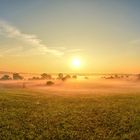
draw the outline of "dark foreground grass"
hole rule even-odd
[[[140,94],[118,94],[105,96],[103,95],[96,95],[68,96],[58,96],[50,93],[45,95],[45,94],[30,92],[25,90],[13,89],[0,89],[0,140],[20,140],[24,139],[49,140],[128,140],[126,139],[135,140],[140,140]]]

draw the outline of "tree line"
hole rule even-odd
[[[21,80],[26,79],[18,73],[13,73],[12,76],[10,76],[6,74],[1,77],[0,80]],[[30,80],[53,80],[56,78],[53,78],[51,74],[43,73],[39,76],[41,77],[33,76],[34,77],[27,79]],[[72,76],[68,74],[64,75],[63,73],[60,73],[58,74],[56,79],[59,80],[65,81],[66,80],[71,78],[76,79],[77,79],[77,75],[72,75]]]

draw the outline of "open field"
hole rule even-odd
[[[140,82],[125,80],[95,80],[90,79],[86,80],[70,80],[65,82],[55,81],[56,84],[50,87],[45,86],[46,81],[1,81],[0,84],[0,140],[17,139],[15,140],[24,139],[51,140],[109,140],[139,140],[140,136]],[[23,83],[26,84],[24,88],[22,87]]]

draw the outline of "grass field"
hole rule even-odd
[[[47,87],[43,85],[43,81],[41,84],[35,83],[28,83],[27,88],[22,88],[22,83],[18,82],[12,82],[10,83],[6,82],[0,83],[0,140],[10,140],[12,139],[17,140],[26,139],[49,140],[140,140],[140,89],[139,82],[130,82],[126,81],[122,82],[118,81],[113,83],[113,81],[107,83],[107,81],[103,82],[96,82],[88,80],[89,81],[78,82],[80,81],[72,81],[64,83],[58,83],[51,87]]]
[[[49,140],[140,140],[140,90],[133,90],[129,92],[125,90],[119,91],[114,91],[109,88],[106,89],[106,94],[97,91],[95,92],[91,90],[79,90],[79,89],[71,91],[72,90],[45,90],[25,88],[25,89],[20,88],[16,88],[0,87],[0,140],[22,140],[26,139]]]

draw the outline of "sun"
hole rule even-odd
[[[73,58],[71,62],[73,68],[79,68],[81,65],[81,60],[78,58]]]

